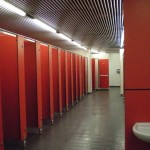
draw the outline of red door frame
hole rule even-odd
[[[20,36],[17,36],[18,44],[18,69],[19,85],[19,93],[20,109],[20,118],[21,134],[21,141],[22,141],[26,140],[27,134],[27,129],[26,114],[26,97],[25,82],[25,64],[24,49],[24,37]]]
[[[3,136],[3,123],[2,120],[3,122],[2,117],[2,105],[1,92],[1,79],[0,82],[0,150],[4,150]]]

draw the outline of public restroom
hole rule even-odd
[[[30,149],[31,150],[37,149],[74,150],[88,149],[95,150],[150,150],[150,114],[149,103],[150,89],[149,71],[150,65],[149,60],[150,17],[149,0],[100,0],[85,0],[79,1],[75,0],[53,1],[45,1],[33,0],[35,1],[21,0],[17,1],[1,0],[0,3],[0,150]]]

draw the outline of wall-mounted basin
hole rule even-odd
[[[136,137],[141,140],[145,142],[150,143],[150,122],[145,122],[141,123],[135,123],[135,125],[133,127],[133,132]]]

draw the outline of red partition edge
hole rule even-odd
[[[24,56],[25,58],[24,51],[24,38],[21,36],[16,37],[18,38],[18,68],[19,84],[19,93],[20,109],[20,118],[21,134],[21,141],[25,140],[27,136],[27,129],[26,114],[26,97],[25,82],[25,60]]]
[[[53,63],[52,58],[53,60],[52,51],[52,47],[53,46],[49,45],[49,77],[50,81],[49,79],[50,89],[50,119],[53,124],[54,114],[54,96],[53,81]]]
[[[42,72],[41,67],[41,51],[40,42],[37,41],[36,44],[36,59],[37,73],[37,103],[38,107],[37,105],[38,109],[38,128],[42,128],[42,74],[41,70]]]
[[[59,48],[58,53],[59,71],[59,106],[60,114],[62,114],[63,108],[67,107],[66,106],[66,89],[63,87],[67,86],[64,84],[66,84],[65,77],[65,51],[60,49]]]
[[[74,93],[74,71],[73,73],[74,66],[73,57],[73,53],[71,53],[71,95],[72,107],[74,104],[74,98],[75,100]]]

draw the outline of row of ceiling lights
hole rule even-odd
[[[61,33],[59,33],[54,29],[41,21],[35,18],[33,20],[36,24],[45,29],[53,33],[57,33],[60,37],[68,41],[73,43],[75,45],[85,50],[87,50],[87,48],[83,46],[75,41],[74,41],[68,37]],[[9,10],[10,11],[11,11],[21,16],[26,16],[27,14],[23,11],[9,3],[3,0],[0,0],[0,6],[1,6]]]

